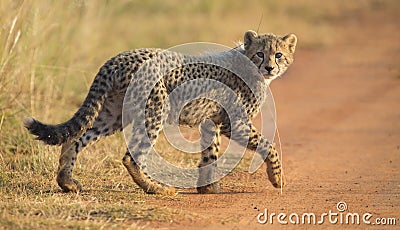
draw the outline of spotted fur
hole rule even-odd
[[[146,154],[155,143],[164,121],[162,110],[168,96],[176,87],[194,79],[211,79],[216,80],[230,87],[236,94],[238,99],[243,105],[248,116],[246,121],[238,120],[230,122],[226,112],[212,100],[204,99],[194,100],[187,104],[178,116],[179,124],[191,126],[201,125],[202,138],[201,143],[203,149],[199,167],[199,185],[213,180],[213,167],[207,167],[207,171],[200,166],[216,164],[222,134],[234,140],[252,150],[256,150],[266,161],[268,178],[275,187],[280,187],[283,182],[283,177],[277,152],[271,143],[257,131],[251,121],[259,111],[259,106],[254,94],[262,94],[267,85],[274,79],[282,75],[292,63],[297,40],[296,36],[292,34],[281,37],[270,34],[259,35],[253,31],[247,31],[244,36],[244,43],[235,49],[253,62],[264,77],[260,82],[258,92],[252,92],[241,79],[230,72],[217,66],[213,66],[202,64],[187,64],[173,70],[160,79],[153,86],[152,93],[146,102],[146,110],[142,111],[145,118],[146,130],[136,130],[135,134],[130,143],[130,148],[132,156],[128,150],[123,159],[123,163],[134,180],[145,192],[171,195],[175,193],[174,189],[155,182],[144,173],[145,162],[141,161],[140,154]],[[128,87],[138,70],[150,59],[156,59],[157,63],[173,66],[178,66],[195,57],[190,57],[172,52],[167,52],[160,49],[136,49],[121,53],[107,61],[100,69],[93,82],[85,101],[71,119],[58,125],[48,125],[31,118],[25,118],[23,122],[25,127],[38,139],[50,145],[62,145],[57,178],[57,182],[63,190],[76,192],[82,189],[81,184],[71,176],[78,153],[90,143],[104,136],[110,135],[123,129],[122,118],[122,105]],[[199,186],[198,193],[218,193],[220,189],[218,183],[214,182],[205,186]],[[139,85],[135,86],[138,91],[148,89],[150,80],[144,79]],[[231,136],[231,130],[243,130],[242,135]],[[201,122],[206,119],[212,120],[216,125],[210,126]],[[146,144],[143,139],[146,134],[150,139],[150,143]],[[196,90],[208,91],[207,87]],[[142,112],[134,110],[138,115]],[[228,58],[229,56],[214,56]],[[171,114],[168,120],[175,115]]]

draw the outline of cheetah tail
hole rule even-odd
[[[60,124],[54,125],[48,125],[41,122],[31,117],[24,118],[23,121],[24,126],[28,129],[31,134],[35,135],[37,140],[43,141],[47,144],[52,145],[59,145],[71,140],[75,139],[81,136],[86,130],[92,126],[105,100],[107,92],[109,92],[109,89],[105,89],[102,94],[99,94],[97,87],[98,87],[96,80],[95,80],[83,104],[70,120],[66,122]],[[101,84],[104,86],[105,84]]]

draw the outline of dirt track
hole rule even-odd
[[[387,16],[384,11],[373,15],[360,15],[336,25],[334,45],[323,48],[306,49],[302,47],[300,38],[295,63],[282,80],[278,80],[272,84],[277,110],[279,131],[282,139],[284,168],[288,183],[281,194],[270,185],[265,176],[265,168],[260,168],[254,176],[243,172],[235,172],[223,180],[237,181],[234,187],[225,182],[224,194],[213,195],[181,194],[176,199],[168,201],[149,198],[149,202],[183,211],[176,216],[183,215],[187,212],[194,213],[190,221],[160,222],[144,223],[152,227],[164,227],[174,229],[190,228],[261,229],[280,226],[275,218],[272,226],[258,224],[256,216],[267,208],[270,213],[296,213],[313,212],[318,216],[325,212],[338,212],[336,204],[341,201],[348,203],[345,214],[349,212],[362,214],[368,212],[372,214],[371,223],[377,218],[396,217],[398,227],[400,223],[400,65],[400,39],[399,24],[394,20],[395,16]],[[323,227],[339,226],[330,224],[326,218]],[[358,227],[365,228],[365,224],[361,223]]]

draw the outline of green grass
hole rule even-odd
[[[165,221],[180,218],[191,218],[191,213],[183,214],[176,210],[158,207],[147,204],[148,197],[132,183],[120,160],[125,149],[122,134],[105,140],[83,151],[76,166],[75,175],[83,184],[85,189],[80,195],[61,193],[54,179],[58,161],[59,148],[47,146],[34,140],[22,126],[21,121],[24,116],[32,116],[50,123],[58,123],[67,119],[75,112],[84,98],[98,68],[109,58],[122,51],[140,47],[159,47],[166,48],[187,42],[204,41],[219,43],[230,46],[242,38],[244,32],[249,29],[282,34],[293,32],[299,36],[299,48],[319,48],[330,45],[336,39],[333,26],[341,23],[341,18],[359,16],[375,10],[395,11],[399,7],[397,1],[295,1],[272,1],[258,0],[236,1],[177,1],[105,1],[61,1],[5,0],[0,2],[0,189],[0,228],[17,229],[50,228],[142,228],[135,223],[148,220]],[[172,155],[173,150],[162,145],[163,154],[171,156],[171,161],[188,166],[196,165],[197,159],[180,154]]]

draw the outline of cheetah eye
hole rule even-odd
[[[282,57],[282,53],[279,52],[275,54],[275,58],[278,59],[280,59]]]
[[[257,52],[256,54],[258,57],[263,58],[264,57],[264,53],[262,52]]]

